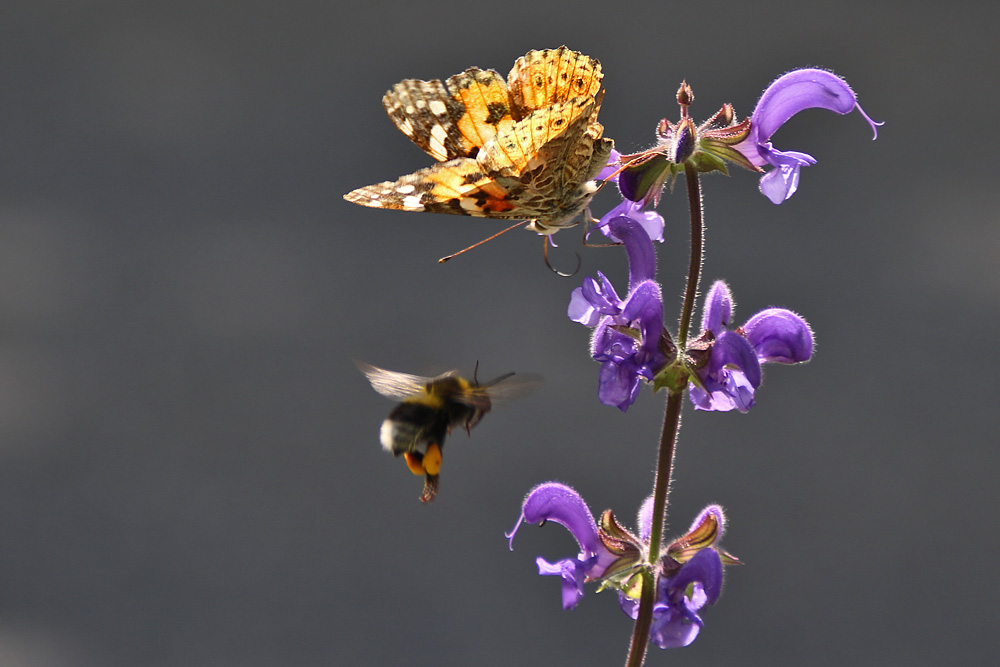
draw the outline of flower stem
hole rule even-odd
[[[685,164],[685,170],[691,219],[691,245],[689,269],[685,294],[680,321],[678,327],[678,346],[681,351],[685,349],[698,288],[703,257],[704,241],[703,204],[698,174],[692,166]]]
[[[684,392],[683,388],[676,392],[669,392],[659,448],[654,488],[649,553],[648,557],[655,573],[660,554],[673,461],[680,426]],[[688,190],[691,220],[691,249],[689,271],[679,327],[678,344],[681,351],[685,348],[699,282],[703,256],[704,230],[702,200],[697,172],[692,167],[684,165]],[[639,606],[630,646],[626,667],[641,667],[644,661],[649,640],[655,596],[656,578],[648,570],[644,577]]]
[[[657,471],[654,486],[652,520],[650,539],[649,562],[655,564],[659,559],[667,501],[667,496],[670,484],[675,447],[680,426],[683,392],[668,393],[666,412],[659,448]],[[649,640],[655,596],[655,576],[648,576],[644,578],[640,602],[630,646],[627,667],[640,667],[643,663]]]

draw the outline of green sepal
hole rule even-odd
[[[735,556],[716,546],[715,549],[719,555],[721,561],[723,565],[743,565],[744,563],[739,559]]]
[[[645,201],[649,193],[658,193],[670,175],[672,164],[666,156],[661,153],[657,153],[646,159],[639,159],[640,164],[627,167],[624,171],[640,175],[636,191],[633,195]]]
[[[669,393],[679,393],[683,391],[687,385],[689,381],[698,381],[692,372],[683,364],[675,362],[666,367],[653,378],[654,391],[661,389],[667,389]]]
[[[744,154],[723,142],[712,138],[702,138],[701,145],[704,150],[711,153],[718,158],[738,165],[751,171],[757,172],[761,172],[762,169],[752,164]]]
[[[688,161],[699,173],[709,173],[715,171],[719,171],[728,176],[728,171],[724,160],[711,153],[704,150],[704,139],[701,143],[701,150],[695,153]]]
[[[638,572],[634,574],[621,584],[620,589],[623,594],[632,599],[636,600],[640,599],[643,587],[644,578],[642,572]]]

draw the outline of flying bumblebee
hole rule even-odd
[[[454,370],[435,377],[424,377],[386,370],[360,362],[355,362],[375,390],[386,397],[401,401],[391,412],[381,426],[380,439],[382,446],[395,456],[403,455],[411,473],[425,476],[425,484],[420,500],[425,503],[433,500],[437,492],[445,438],[455,426],[460,426],[471,434],[471,430],[494,405],[526,394],[540,384],[540,378],[533,376],[521,376],[512,381],[513,373],[508,373],[483,384],[463,378]]]

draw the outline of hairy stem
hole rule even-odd
[[[699,178],[694,168],[689,165],[685,165],[685,171],[691,220],[691,238],[689,270],[683,306],[678,328],[678,344],[679,350],[683,351],[686,345],[693,311],[698,289],[704,249],[704,236],[703,205]]]
[[[649,554],[649,562],[654,569],[645,573],[636,621],[632,635],[626,667],[639,667],[643,664],[649,640],[655,596],[655,565],[659,560],[674,456],[680,425],[684,391],[668,392],[665,416],[660,440],[654,488]],[[698,176],[692,167],[686,166],[686,170],[691,220],[691,249],[689,271],[679,326],[678,345],[682,354],[685,348],[698,287],[703,257],[703,216],[702,201]]]

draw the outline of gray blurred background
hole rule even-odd
[[[726,589],[692,648],[651,652],[648,665],[887,665],[992,664],[997,653],[997,402],[1000,255],[993,113],[998,102],[995,2],[554,3],[220,2],[75,3],[7,0],[0,11],[0,664],[6,667],[340,665],[611,665],[623,663],[631,627],[612,593],[589,594],[574,612],[561,611],[558,581],[536,576],[535,555],[556,559],[576,551],[571,537],[557,525],[522,530],[511,554],[504,538],[531,486],[553,478],[574,485],[597,512],[611,506],[627,524],[650,489],[663,399],[646,392],[626,415],[596,402],[597,366],[587,355],[588,331],[564,318],[569,292],[599,268],[624,283],[623,252],[580,248],[578,231],[562,232],[553,262],[570,268],[581,253],[581,275],[561,280],[544,268],[539,238],[517,230],[443,267],[434,262],[502,227],[490,221],[366,209],[341,200],[348,190],[425,167],[431,160],[392,127],[379,102],[384,91],[401,78],[444,78],[473,65],[505,72],[526,50],[567,45],[602,60],[607,91],[600,120],[623,152],[644,148],[661,116],[677,116],[673,95],[682,78],[695,89],[694,118],[706,118],[729,100],[744,117],[770,80],[796,66],[824,66],[846,77],[873,118],[887,121],[876,143],[861,116],[812,111],[797,117],[774,138],[778,148],[811,152],[820,163],[803,171],[800,192],[779,208],[768,203],[746,171],[705,179],[708,254],[704,281],[727,278],[739,304],[737,322],[768,305],[788,306],[808,317],[818,336],[817,356],[807,367],[768,369],[756,408],[746,415],[685,412],[670,511],[670,534],[680,534],[705,503],[722,503],[732,523],[723,544],[748,564],[728,571]],[[380,449],[377,430],[392,404],[371,390],[351,359],[424,375],[455,367],[487,378],[512,370],[543,374],[545,387],[450,440],[438,498],[430,507],[419,504],[420,480]],[[668,223],[659,266],[670,313],[679,305],[688,236],[683,188],[660,206]]]

